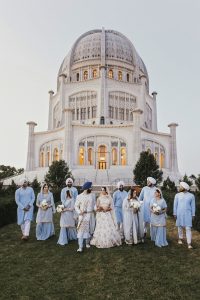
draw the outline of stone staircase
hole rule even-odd
[[[108,185],[110,181],[109,178],[109,174],[107,169],[98,169],[97,171],[96,169],[96,174],[94,182],[94,185]]]

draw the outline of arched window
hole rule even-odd
[[[117,150],[118,149],[114,148],[112,150],[112,165],[117,165]]]
[[[118,71],[118,80],[122,81],[122,71]]]
[[[84,149],[85,148],[81,147],[79,149],[79,163],[80,165],[84,165]]]
[[[95,68],[92,73],[93,74],[93,78],[97,78],[97,70]]]
[[[59,161],[59,152],[57,148],[55,148],[53,154],[53,161]]]
[[[93,152],[92,148],[88,148],[88,161],[89,165],[92,165],[93,163]]]
[[[165,161],[165,157],[163,152],[161,152],[160,157],[160,168],[163,168],[164,166]]]
[[[47,166],[50,166],[50,152],[48,150],[47,155]]]
[[[85,81],[86,80],[88,79],[88,71],[84,71],[84,77],[83,75]]]
[[[127,82],[131,81],[130,80],[130,76],[127,72],[126,79],[127,77]]]
[[[45,167],[45,159],[43,150],[40,154],[40,167]]]
[[[147,151],[150,155],[151,152],[151,149],[149,148],[148,147]]]
[[[107,149],[105,145],[100,145],[98,148],[98,168],[101,169],[106,169],[107,167]]]
[[[121,165],[126,165],[126,148],[121,148]]]
[[[105,119],[104,116],[101,116],[100,123],[102,125],[106,124],[105,123]]]
[[[79,81],[80,77],[78,72],[76,75],[76,80]]]
[[[113,79],[113,70],[111,68],[108,73],[108,77],[111,79]]]

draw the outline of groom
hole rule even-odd
[[[77,196],[75,204],[75,211],[77,212],[78,216],[77,235],[79,248],[78,248],[77,252],[82,252],[83,250],[83,245],[84,239],[86,242],[86,248],[90,248],[90,240],[92,233],[93,235],[95,225],[94,210],[95,203],[93,195],[91,194],[92,188],[92,182],[85,182],[82,188],[83,192]]]

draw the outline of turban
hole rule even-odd
[[[66,182],[66,186],[68,183],[72,183],[73,185],[73,179],[71,178],[67,178]]]
[[[19,181],[19,182],[22,186],[24,183],[28,181],[26,178],[21,178]]]
[[[124,186],[125,185],[123,181],[119,181],[117,184],[118,189],[121,185]]]
[[[180,182],[180,186],[184,188],[185,190],[189,190],[190,189],[189,185],[185,182]]]
[[[82,187],[83,190],[87,190],[91,188],[92,186],[92,182],[88,182],[90,181],[87,182],[86,181]]]
[[[152,177],[147,177],[147,182],[148,180],[151,184],[155,185],[156,184],[156,180]]]

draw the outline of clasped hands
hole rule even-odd
[[[109,207],[107,208],[99,207],[97,208],[97,212],[107,212],[113,210]]]
[[[26,211],[30,211],[29,210],[31,206],[29,205],[28,205],[22,210]]]

